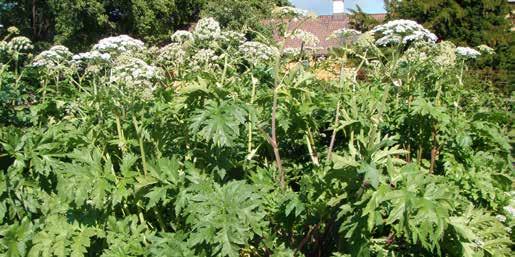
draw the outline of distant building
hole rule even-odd
[[[322,51],[324,52],[331,48],[339,46],[340,42],[337,40],[326,40],[331,35],[333,31],[343,28],[349,28],[349,19],[347,14],[345,14],[345,5],[344,0],[333,0],[333,15],[322,15],[313,20],[303,21],[302,23],[294,22],[290,24],[290,28],[297,28],[314,34],[320,41],[319,47],[323,49]],[[285,46],[287,48],[300,48],[302,44],[301,40],[293,39],[287,39]],[[384,21],[387,13],[379,13],[377,14],[370,14],[371,16],[380,21]],[[280,37],[275,39],[280,40]]]

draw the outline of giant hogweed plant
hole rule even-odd
[[[320,61],[307,51],[245,40],[242,33],[223,30],[214,19],[203,19],[192,32],[177,31],[169,45],[160,48],[147,46],[141,41],[125,36],[102,39],[89,52],[74,54],[58,45],[31,58],[29,41],[21,49],[11,35],[2,41],[0,79],[1,120],[0,136],[0,256],[480,256],[511,256],[514,214],[512,151],[509,139],[512,120],[507,98],[490,89],[485,81],[477,81],[467,72],[467,64],[476,53],[445,42],[435,43],[434,35],[414,22],[397,21],[364,33],[352,33],[351,39],[343,29],[335,32],[346,46]],[[281,21],[296,22],[307,14],[288,7],[274,11]],[[305,47],[316,42],[308,33],[282,30],[305,41]]]

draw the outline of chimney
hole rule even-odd
[[[343,15],[345,11],[344,6],[344,0],[333,0],[333,15],[338,15],[336,16]]]

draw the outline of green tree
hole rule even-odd
[[[22,0],[18,1],[10,0],[1,0],[0,5],[1,22],[6,26],[17,26],[25,36],[29,36],[34,42],[53,42],[67,45],[75,50],[87,47],[103,36],[115,34],[128,34],[145,40],[151,43],[161,42],[168,39],[171,34],[177,29],[184,28],[198,17],[203,2],[194,0]]]
[[[374,18],[363,11],[361,7],[357,4],[356,9],[351,9],[351,13],[349,16],[349,23],[351,27],[352,28],[362,32],[371,30],[374,27],[379,24],[379,21]]]
[[[234,29],[249,27],[259,30],[262,20],[269,16],[271,10],[275,5],[280,6],[289,4],[288,0],[214,0],[210,1],[206,0],[0,0],[0,24],[19,27],[23,35],[29,36],[34,42],[43,42],[64,44],[75,50],[80,50],[88,47],[100,38],[110,35],[119,34],[128,34],[154,44],[169,40],[171,34],[178,29],[186,29],[200,17],[213,17],[221,22],[222,26]]]

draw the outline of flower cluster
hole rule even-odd
[[[301,40],[307,47],[316,47],[320,42],[319,38],[310,32],[298,29],[297,31],[296,29],[291,37],[292,38]]]
[[[422,62],[426,62],[428,59],[428,54],[424,51],[419,50],[421,49],[413,48],[409,48],[409,49],[405,51],[403,55],[400,59],[400,63],[405,63],[405,64]]]
[[[217,61],[218,62],[222,57],[222,56],[217,55],[215,51],[211,49],[201,49],[195,53],[191,58],[191,62],[192,70],[194,71],[198,71],[204,69],[213,69],[217,67],[218,67]]]
[[[204,18],[199,20],[196,26],[194,31],[194,35],[201,40],[210,40],[218,38],[220,36],[221,32],[220,24],[213,18]]]
[[[239,50],[240,52],[246,60],[252,63],[257,63],[271,60],[279,54],[277,49],[262,43],[253,41],[248,41],[239,46]]]
[[[162,78],[162,70],[154,66],[148,64],[144,61],[138,58],[127,56],[121,56],[118,61],[116,66],[112,69],[110,81],[115,83],[128,89],[133,89],[138,88],[143,89],[142,97],[147,98],[151,97],[153,91],[156,89],[155,82]]]
[[[17,37],[12,38],[9,42],[7,46],[9,51],[13,53],[25,53],[30,52],[33,48],[33,46],[31,40],[25,37],[21,36],[17,36]]]
[[[484,45],[481,45],[477,46],[477,49],[482,53],[484,53],[488,55],[492,55],[495,54],[495,50],[492,48],[488,46],[483,44]]]
[[[194,38],[192,33],[188,31],[182,30],[177,30],[171,37],[172,41],[179,43],[184,43],[190,41],[194,40],[192,39]]]
[[[456,63],[456,53],[455,51],[456,47],[452,42],[448,41],[443,41],[437,44],[436,45],[436,52],[432,61],[435,64],[441,67],[451,67],[455,65]]]
[[[300,18],[309,16],[309,11],[292,7],[286,6],[284,7],[278,7],[273,10],[272,11],[272,15],[279,18]]]
[[[239,32],[233,31],[225,31],[223,32],[222,32],[218,39],[224,44],[229,45],[239,45],[244,42],[245,42],[246,38],[245,39],[245,34]]]
[[[354,29],[341,28],[343,29],[334,30],[331,34],[327,39],[328,40],[342,40],[342,41],[348,38],[357,36],[363,34],[359,31]]]
[[[169,66],[174,67],[179,66],[185,63],[186,57],[186,52],[181,46],[181,44],[177,43],[172,43],[170,44],[165,46],[158,50],[157,63],[160,65],[165,66]]]
[[[143,50],[145,47],[143,42],[126,35],[119,35],[121,36],[110,37],[102,39],[96,44],[93,46],[93,50],[103,53],[108,53],[112,55],[115,54],[115,55],[124,53],[129,52],[135,52]]]
[[[284,51],[284,55],[291,56],[295,56],[300,54],[301,50],[300,48],[285,48]]]
[[[109,62],[111,59],[111,55],[107,53],[103,53],[94,50],[89,52],[81,53],[72,56],[72,63],[80,65],[84,64],[105,63]]]
[[[461,57],[467,59],[474,59],[480,56],[481,54],[480,52],[472,48],[468,47],[457,47],[456,50],[456,54]]]
[[[67,47],[61,45],[57,45],[52,47],[48,50],[42,52],[34,58],[32,65],[34,67],[38,67],[45,68],[50,70],[54,70],[57,68],[67,64],[68,60],[72,57],[72,54]]]
[[[414,21],[400,19],[402,20],[397,20],[391,21],[385,24],[379,25],[371,30],[374,34],[380,35],[380,38],[376,40],[376,44],[382,46],[392,45],[399,44],[407,44],[414,41],[424,41],[433,43],[437,41],[437,36],[426,29],[421,25]]]
[[[506,216],[502,215],[497,215],[495,216],[498,221],[502,223],[506,222],[507,219]]]
[[[515,208],[511,206],[506,206],[502,208],[504,209],[503,210],[513,218],[514,216],[515,218]]]

